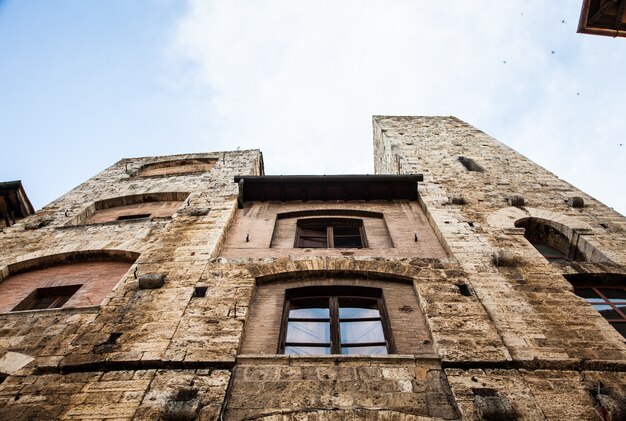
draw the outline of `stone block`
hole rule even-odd
[[[164,285],[165,279],[165,275],[156,273],[157,274],[149,274],[141,275],[138,279],[138,285],[139,289],[156,289],[160,288]]]

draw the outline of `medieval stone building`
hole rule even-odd
[[[626,220],[619,214],[466,123],[452,117],[374,117],[375,176],[265,176],[261,152],[254,150],[123,159],[36,213],[5,228],[0,237],[0,419],[326,420],[363,419],[422,420],[618,420],[626,418]]]

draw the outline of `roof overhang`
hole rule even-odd
[[[626,37],[626,0],[583,0],[581,13],[578,28],[579,33],[602,35],[614,37]]]
[[[22,183],[19,181],[0,182],[0,217],[7,214],[14,218],[23,218],[34,213],[33,207],[23,187]]]
[[[418,196],[417,184],[424,179],[420,173],[413,175],[314,175],[292,176],[236,176],[234,180],[239,184],[239,195],[238,204],[241,209],[244,202],[257,201],[316,201],[397,200],[417,200]]]

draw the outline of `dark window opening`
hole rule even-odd
[[[544,258],[550,262],[563,263],[568,263],[572,261],[563,253],[559,250],[555,248],[543,244],[537,243],[531,243]]]
[[[128,215],[122,215],[118,217],[117,218],[118,221],[125,220],[139,219],[146,218],[150,217],[151,214],[132,214]]]
[[[603,286],[599,287],[595,285],[581,285],[574,288],[575,294],[583,298],[607,320],[625,339],[626,337],[626,286]]]
[[[79,289],[82,285],[70,285],[65,286],[42,288],[38,288],[30,294],[15,307],[11,310],[14,311],[34,310],[43,309],[61,308]]]
[[[299,248],[366,248],[367,246],[362,220],[358,219],[332,218],[314,218],[312,219],[302,219],[297,221],[296,243],[295,246]]]
[[[193,297],[205,297],[207,292],[208,287],[207,286],[204,286],[200,287],[195,287],[194,290]]]
[[[561,231],[545,222],[532,218],[528,218],[519,221],[514,225],[519,228],[524,228],[524,236],[547,261],[554,263],[569,263],[573,261],[584,261],[585,257],[578,249],[575,244],[571,244],[570,239],[564,235]]]
[[[470,158],[462,157],[458,158],[462,165],[469,171],[480,172],[484,172],[484,169],[473,160]]]
[[[315,287],[288,290],[279,349],[280,353],[302,355],[339,354],[350,355],[384,355],[393,352],[390,329],[380,289],[356,287]]]

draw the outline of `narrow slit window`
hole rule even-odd
[[[463,157],[462,156],[458,158],[461,163],[468,171],[479,172],[484,172],[484,169],[473,160],[474,159]]]
[[[149,218],[151,214],[129,214],[127,215],[122,215],[117,218],[118,221],[128,220],[141,219],[145,218]]]

